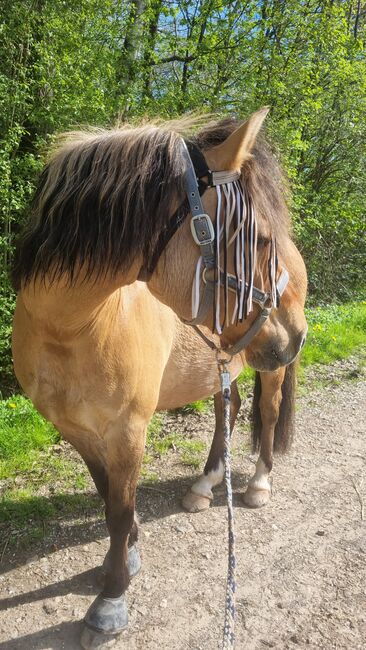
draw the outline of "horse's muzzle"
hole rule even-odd
[[[275,341],[271,341],[261,349],[254,352],[253,353],[249,348],[246,356],[248,364],[258,371],[266,371],[271,372],[275,371],[281,367],[289,365],[294,361],[305,344],[307,331],[302,332],[288,343],[287,347],[282,347]]]

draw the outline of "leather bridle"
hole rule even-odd
[[[210,216],[205,212],[202,204],[201,197],[207,189],[239,181],[241,173],[224,171],[214,172],[210,170],[202,153],[194,143],[182,140],[182,153],[186,163],[186,168],[184,180],[186,199],[172,216],[167,227],[160,235],[149,266],[142,269],[139,275],[139,279],[147,281],[153,273],[163,251],[175,233],[185,220],[189,212],[192,214],[190,225],[193,239],[200,249],[203,267],[202,279],[204,287],[196,316],[192,320],[184,322],[195,327],[197,332],[213,350],[220,350],[197,326],[203,322],[214,302],[216,277],[215,256],[215,230]],[[232,357],[247,347],[269,317],[272,310],[285,290],[289,280],[287,269],[283,268],[278,279],[275,283],[276,300],[273,300],[272,293],[259,290],[253,286],[252,291],[252,300],[260,306],[260,312],[246,333],[233,345],[221,351]],[[228,290],[238,292],[238,282],[235,276],[227,274]],[[220,285],[224,285],[225,280],[220,272]],[[207,178],[207,183],[202,179]]]

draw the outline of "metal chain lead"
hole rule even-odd
[[[231,470],[230,453],[230,415],[231,383],[230,374],[228,368],[228,360],[218,359],[222,395],[223,399],[224,413],[224,452],[225,482],[227,502],[228,518],[228,571],[226,591],[226,598],[225,615],[222,650],[230,650],[234,648],[235,638],[235,599],[236,585],[235,574],[236,568],[234,518],[232,500]]]

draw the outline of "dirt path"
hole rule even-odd
[[[265,508],[256,512],[242,507],[240,496],[253,467],[251,455],[236,453],[234,460],[234,480],[238,574],[237,611],[237,649],[244,650],[310,648],[360,650],[366,646],[366,483],[363,479],[366,465],[365,421],[363,417],[366,401],[366,384],[358,380],[318,390],[300,398],[296,441],[290,454],[275,461],[272,502]],[[226,570],[226,511],[223,491],[219,489],[212,509],[195,515],[180,511],[179,499],[192,480],[192,473],[176,468],[173,457],[159,466],[161,481],[155,487],[139,489],[139,511],[142,524],[140,545],[144,569],[133,581],[128,593],[130,626],[114,647],[131,650],[211,650],[217,648],[221,638]],[[77,650],[82,617],[97,590],[97,570],[107,549],[105,530],[100,520],[69,524],[60,532],[59,550],[36,556],[31,548],[25,556],[12,556],[0,580],[0,650]],[[207,436],[212,423],[211,416],[201,418]],[[236,438],[236,449],[242,449],[243,433]],[[361,520],[363,499],[365,511]]]

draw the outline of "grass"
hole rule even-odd
[[[93,494],[70,494],[62,491],[57,494],[49,496],[35,495],[32,485],[24,488],[17,488],[6,491],[1,500],[0,523],[11,523],[12,530],[24,527],[25,522],[38,525],[48,520],[71,515],[75,517],[94,512],[96,509],[101,510],[101,502],[98,496]]]
[[[191,466],[195,468],[198,467],[202,459],[202,455],[205,450],[205,446],[203,442],[190,439],[173,431],[166,434],[162,428],[162,419],[160,414],[156,414],[152,419],[148,427],[147,444],[147,454],[148,458],[154,457],[159,459],[171,450],[178,453],[180,460],[182,464]]]
[[[66,457],[61,453],[60,437],[56,429],[39,414],[27,398],[17,395],[0,402],[0,479],[6,484],[14,482],[22,484],[26,477],[34,486],[48,483],[52,486],[62,481],[65,488],[72,490],[77,489],[85,489],[89,482],[87,470],[83,471],[84,465],[81,460]]]
[[[25,528],[27,543],[33,541],[44,535],[44,523],[59,516],[85,514],[85,510],[96,507],[97,501],[94,496],[76,494],[90,487],[90,480],[88,472],[81,459],[65,456],[62,452],[59,435],[55,428],[38,413],[29,400],[19,394],[8,399],[0,401],[0,476],[1,484],[0,507],[0,525],[9,526],[13,536],[16,540]],[[48,497],[39,494],[48,485]]]
[[[42,418],[27,399],[19,395],[0,401],[0,477],[2,489],[0,500],[0,531],[10,529],[16,540],[24,534],[28,543],[44,537],[46,523],[60,517],[71,516],[77,517],[96,512],[100,515],[101,509],[99,498],[89,493],[91,481],[85,466],[81,460],[63,453],[59,436],[53,426]],[[306,377],[306,369],[315,364],[328,364],[336,360],[346,358],[366,344],[366,302],[306,309],[306,314],[309,327],[308,339],[302,354],[303,373]],[[155,482],[158,477],[152,466],[156,460],[172,452],[176,453],[180,463],[195,468],[200,465],[204,457],[205,445],[200,441],[190,439],[175,431],[164,432],[162,424],[162,415],[156,414],[149,425],[146,452],[142,472],[142,481]],[[254,370],[245,367],[238,379],[240,393],[247,393],[252,389]],[[212,400],[201,400],[181,409],[181,413],[204,413],[212,407]]]
[[[246,394],[252,390],[255,372],[250,366],[246,366],[242,371],[237,379],[238,389],[239,387],[239,392],[242,398]]]
[[[198,400],[194,402],[190,403],[179,409],[181,413],[188,413],[186,414],[193,413],[199,413],[197,414],[209,412],[208,411],[212,402],[212,398],[207,398],[209,399],[202,400]]]
[[[305,367],[315,364],[328,364],[334,361],[347,358],[360,347],[366,344],[366,301],[359,303],[351,303],[343,305],[333,305],[325,307],[310,308],[306,310],[306,314],[309,330],[306,344],[301,356],[301,365]]]
[[[0,480],[13,475],[30,471],[39,457],[40,452],[59,440],[59,435],[52,425],[45,420],[35,409],[29,400],[19,394],[8,399],[0,401]]]

